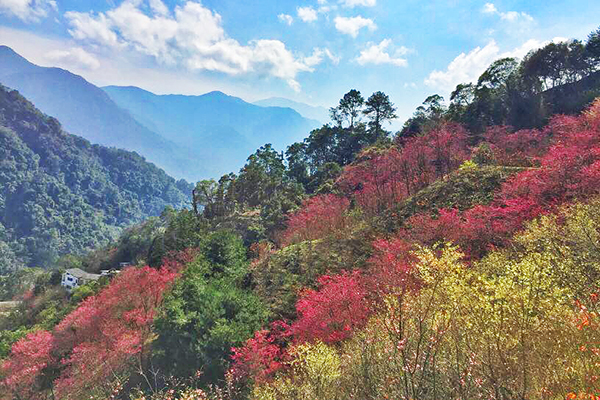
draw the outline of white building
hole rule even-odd
[[[101,275],[97,274],[92,274],[84,271],[78,268],[75,268],[66,270],[62,277],[61,285],[65,287],[69,291],[79,286],[91,281],[95,281],[99,279]]]

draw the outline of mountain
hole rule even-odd
[[[318,121],[305,118],[291,108],[273,107],[262,107],[248,103],[241,99],[217,91],[197,96],[173,95],[157,95],[136,87],[109,86],[102,88],[118,106],[129,111],[133,117],[149,129],[158,133],[165,138],[189,149],[205,161],[205,166],[213,177],[235,170],[244,164],[244,160],[259,147],[270,142],[277,150],[284,150],[289,145],[306,137],[311,130],[321,125]]]
[[[272,97],[266,99],[260,100],[253,103],[253,104],[264,107],[279,107],[290,108],[296,111],[304,117],[318,121],[325,125],[330,119],[328,108],[317,106],[313,106],[303,103],[293,101],[288,99],[277,97]]]
[[[63,69],[41,67],[31,63],[6,46],[0,46],[0,83],[17,90],[30,100],[43,112],[59,119],[69,132],[81,136],[94,143],[121,148],[137,152],[169,173],[174,176],[191,180],[203,175],[201,161],[184,147],[180,147],[162,137],[137,121],[126,111],[117,106],[102,90],[81,77]]]
[[[181,208],[189,205],[192,186],[183,180],[177,181],[135,153],[92,144],[83,138],[66,133],[56,119],[44,115],[20,94],[0,85],[0,274],[21,265],[47,266],[62,254],[77,253],[104,245],[118,236],[122,228],[159,214],[168,206]]]

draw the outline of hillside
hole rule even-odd
[[[126,111],[119,107],[99,88],[88,82],[83,78],[63,69],[40,67],[31,63],[6,46],[0,46],[0,83],[18,91],[33,102],[41,111],[58,119],[65,126],[66,130],[97,144],[127,149],[138,153],[165,170],[172,176],[192,180],[208,176],[202,172],[203,162],[196,155],[168,140],[139,123]]]
[[[241,241],[269,219],[280,204],[304,197],[286,178],[287,170],[269,147],[258,150],[239,173],[219,189],[203,182],[203,211],[170,211],[124,232],[116,248],[106,248],[68,262],[92,268],[127,254],[130,260],[150,261],[151,267],[141,265],[126,269],[111,281],[82,287],[67,306],[57,307],[62,298],[50,275],[36,279],[34,294],[24,299],[26,315],[10,314],[20,325],[8,328],[0,341],[0,349],[13,348],[2,368],[5,393],[34,396],[52,391],[59,398],[83,399],[115,393],[137,399],[245,399],[438,398],[486,398],[495,391],[524,394],[517,398],[536,398],[539,391],[551,391],[555,398],[575,399],[575,393],[597,392],[597,352],[586,350],[600,339],[598,319],[599,217],[600,99],[578,117],[555,116],[544,129],[513,131],[505,127],[493,127],[482,144],[472,147],[464,127],[445,122],[420,137],[363,148],[326,191],[304,199],[301,206],[289,213],[278,241]],[[144,375],[155,370],[164,383],[147,383]],[[254,218],[250,224],[235,224],[241,216]],[[490,368],[499,373],[497,380],[487,379]],[[124,378],[127,384],[106,385]],[[138,365],[151,365],[145,373]],[[169,381],[171,375],[183,381]]]
[[[213,92],[198,96],[170,95],[157,95],[136,87],[125,87],[109,86],[103,88],[113,101],[122,108],[127,110],[146,127],[158,133],[165,138],[183,147],[187,148],[205,162],[204,167],[209,172],[203,176],[216,178],[242,166],[245,159],[257,148],[269,142],[275,148],[281,151],[294,142],[301,140],[313,129],[320,126],[319,122],[302,117],[299,113],[289,108],[275,107],[261,107],[246,102],[239,98],[227,95],[221,92]]]
[[[48,266],[60,255],[80,252],[100,246],[117,237],[123,228],[153,215],[159,215],[166,206],[181,208],[189,205],[191,185],[182,180],[177,182],[164,172],[135,153],[91,144],[86,140],[64,132],[56,119],[44,115],[17,92],[0,86],[0,249],[0,274],[22,265],[37,266]]]
[[[600,61],[589,48],[600,49],[600,29],[585,43],[550,44],[529,54],[521,66],[513,59],[496,60],[480,78],[478,86],[456,88],[474,94],[445,107],[440,96],[430,97],[395,137],[383,128],[397,110],[385,92],[375,92],[366,99],[352,88],[331,111],[337,123],[316,129],[281,153],[268,144],[257,149],[238,172],[195,184],[190,209],[171,209],[127,229],[110,245],[61,259],[53,271],[22,270],[0,278],[0,300],[17,300],[19,305],[0,319],[0,399],[22,399],[243,400],[438,399],[551,400],[600,399],[600,110],[600,97],[589,101],[598,88],[596,72],[573,74],[574,64],[562,64],[564,83],[546,89],[548,70],[524,68],[538,56],[557,49],[596,68]],[[83,285],[68,295],[60,285],[61,269],[77,267],[95,272],[125,261],[133,263],[116,275]],[[28,113],[8,116],[9,122],[38,133]],[[540,110],[540,103],[523,101],[530,95],[551,97],[555,102]],[[529,83],[531,91],[515,97],[513,83]],[[507,120],[535,116],[525,127],[507,125]],[[548,115],[550,109],[568,110],[569,114]],[[46,119],[50,130],[57,123]]]

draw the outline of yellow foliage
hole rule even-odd
[[[298,346],[291,350],[293,360],[289,363],[290,369],[288,376],[279,377],[272,382],[255,388],[253,399],[260,400],[299,399],[297,400],[317,399],[322,400],[335,399],[341,375],[340,359],[336,351],[332,348],[320,342],[312,344],[306,343]]]
[[[422,248],[414,252],[418,259],[413,272],[422,285],[417,292],[399,290],[396,295],[385,298],[367,326],[344,344],[334,348],[318,343],[295,347],[289,371],[271,383],[254,388],[256,399],[502,399],[564,399],[576,393],[600,394],[600,310],[597,304],[600,270],[600,199],[589,203],[566,207],[559,215],[543,217],[529,224],[526,230],[515,237],[513,248],[491,253],[481,261],[466,265],[458,248],[449,245],[434,249]]]

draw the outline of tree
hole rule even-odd
[[[352,130],[358,120],[364,104],[364,99],[358,90],[353,89],[346,93],[340,101],[338,106],[330,109],[330,113],[333,120],[341,126],[343,121],[349,121],[349,128]]]
[[[357,271],[353,273],[345,273],[335,276],[323,276],[318,280],[319,290],[306,290],[296,304],[298,319],[292,326],[292,331],[297,338],[302,341],[310,341],[319,340],[327,344],[341,341],[348,338],[357,330],[365,325],[371,313],[366,300],[367,292],[363,286],[361,274]]]
[[[519,66],[518,62],[513,58],[503,58],[492,63],[480,76],[477,83],[477,89],[481,90],[484,88],[495,90],[506,87],[509,79]]]
[[[205,207],[209,207],[214,205],[216,201],[216,197],[218,192],[218,183],[213,179],[208,180],[203,180],[197,183],[192,193],[192,197],[193,205],[194,210],[197,215],[199,214],[198,206]]]
[[[412,117],[406,121],[400,133],[399,138],[401,141],[406,139],[428,131],[434,128],[442,122],[446,109],[443,103],[445,98],[437,94],[433,95],[429,96],[423,101],[422,105],[417,108]]]
[[[285,173],[286,169],[283,159],[283,155],[275,151],[269,143],[260,148],[248,158],[247,164],[241,169],[239,174],[233,183],[233,194],[237,203],[241,205],[246,205],[250,207],[255,207],[265,203],[267,199],[271,198],[284,182],[286,177]]]
[[[365,103],[366,107],[363,113],[371,119],[369,125],[372,131],[374,130],[374,135],[376,141],[383,136],[382,126],[385,121],[390,121],[398,117],[395,114],[396,109],[390,100],[388,95],[380,91],[379,91],[372,94]]]
[[[527,55],[522,64],[524,79],[531,81],[539,81],[541,85],[542,90],[548,90],[566,84],[575,82],[581,79],[589,73],[590,68],[585,57],[586,49],[582,42],[578,40],[572,40],[559,43],[551,43]],[[591,49],[595,48],[593,39]]]
[[[37,391],[43,389],[43,381],[42,374],[45,368],[46,368],[55,361],[51,353],[54,339],[51,333],[47,331],[38,331],[29,334],[25,337],[14,344],[11,351],[10,357],[2,363],[1,369],[5,377],[0,386],[12,393],[18,399],[34,399],[39,398]]]
[[[156,330],[159,336],[155,345],[158,363],[162,372],[182,377],[190,377],[200,370],[204,373],[203,378],[214,381],[223,378],[232,347],[241,345],[264,323],[266,316],[265,308],[257,297],[247,287],[248,264],[243,243],[237,235],[227,231],[217,231],[208,237],[197,259],[188,266],[165,299],[164,305],[156,322]]]
[[[128,381],[137,383],[147,370],[150,346],[155,337],[152,326],[156,312],[164,293],[174,280],[183,265],[173,262],[160,269],[129,267],[116,276],[109,284],[97,294],[86,298],[51,331],[40,331],[30,334],[13,345],[10,356],[2,365],[0,386],[17,391],[17,399],[29,398],[36,399],[43,398],[53,388],[53,397],[75,399],[95,397],[106,398],[112,391],[115,384],[122,384]]]
[[[585,48],[586,55],[590,60],[593,67],[593,70],[597,71],[600,67],[600,28],[590,34],[586,43]]]

